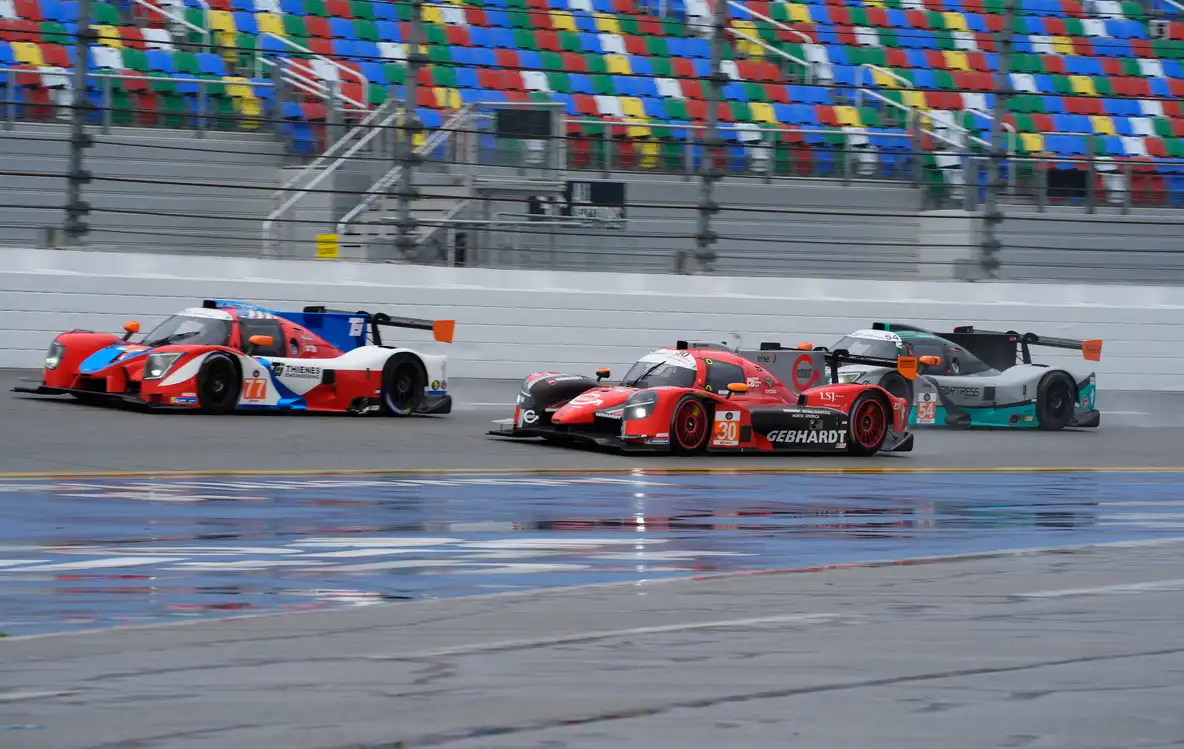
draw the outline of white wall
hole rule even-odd
[[[718,340],[739,332],[748,346],[763,340],[831,345],[837,337],[877,320],[916,323],[940,330],[958,324],[1105,340],[1102,362],[1097,366],[1101,386],[1112,389],[1184,390],[1184,288],[1045,284],[863,281],[462,269],[319,261],[295,261],[14,249],[0,252],[0,367],[38,367],[53,334],[74,327],[118,331],[125,320],[138,319],[146,329],[170,313],[209,298],[234,299],[292,311],[308,304],[458,320],[455,345],[432,345],[429,334],[410,331],[405,342],[428,350],[445,349],[450,356],[450,377],[518,378],[540,367],[586,372],[608,365],[618,374],[648,348],[674,344],[677,339]],[[1080,356],[1049,350],[1042,361],[1080,360]]]

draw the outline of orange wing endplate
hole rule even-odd
[[[1103,343],[1102,339],[1084,340],[1082,347],[1083,356],[1086,360],[1093,361],[1100,361]]]
[[[911,380],[915,380],[918,372],[918,361],[916,357],[899,357],[897,361],[897,369],[899,373],[907,379]]]
[[[455,320],[439,320],[433,322],[432,328],[435,340],[447,343],[452,343],[455,329]]]

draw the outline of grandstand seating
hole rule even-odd
[[[707,118],[702,79],[709,74],[710,43],[702,37],[708,5],[704,0],[667,0],[667,19],[639,0],[446,0],[424,7],[424,51],[431,62],[420,72],[417,105],[428,127],[440,123],[441,114],[472,101],[562,101],[571,120],[569,135],[593,137],[573,150],[573,159],[591,158],[592,141],[605,129],[589,121],[614,123],[626,163],[655,166],[681,157],[661,144],[676,142]],[[884,155],[912,149],[898,111],[880,98],[856,95],[861,84],[875,87],[886,99],[929,112],[990,111],[1003,0],[753,0],[745,6],[784,25],[772,25],[731,6],[730,27],[809,64],[811,80],[802,79],[803,68],[742,37],[730,38],[725,66],[730,79],[718,115],[738,145],[774,128],[781,143],[823,146],[842,143],[856,131]],[[292,55],[281,36],[341,63],[367,80],[312,61],[317,76],[339,78],[343,97],[373,107],[403,88],[410,4],[366,0],[209,0],[213,52],[187,52],[177,45],[203,41],[197,32],[179,40],[174,23],[133,0],[125,7],[93,2],[93,23],[101,36],[88,61],[95,72],[118,74],[109,92],[117,124],[183,126],[195,110],[199,80],[221,127],[257,127],[270,113],[297,126],[296,139],[312,150],[310,124],[325,121],[325,104],[312,99],[273,106],[275,90],[255,75],[258,54],[271,59]],[[1128,0],[1019,0],[1011,81],[1017,93],[1010,106],[1017,153],[1067,158],[1097,156],[1131,160],[1168,180],[1184,180],[1184,130],[1184,22],[1171,22],[1167,39],[1151,39],[1144,6]],[[77,3],[72,0],[0,0],[0,67],[19,70],[1,81],[4,97],[19,102],[20,117],[41,118],[68,84]],[[206,16],[197,0],[173,0],[190,25],[206,28]],[[964,121],[973,132],[990,127],[986,117],[971,116]],[[100,103],[102,89],[92,80],[90,97]],[[950,147],[930,139],[928,148]]]

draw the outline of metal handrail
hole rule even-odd
[[[337,222],[335,230],[339,238],[346,233],[349,223],[367,209],[392,184],[398,179],[402,171],[402,165],[398,165],[391,169],[368,189],[361,200]],[[425,139],[424,143],[413,152],[417,155],[425,154],[437,148],[450,138],[461,122],[472,114],[473,109],[472,105],[465,105]]]
[[[281,68],[281,74],[284,80],[292,85],[299,87],[301,91],[327,100],[333,95],[333,86],[328,85],[323,81],[295,72],[290,65],[288,69]],[[368,111],[365,105],[361,102],[345,95],[338,91],[336,95],[347,103],[354,105],[354,109],[341,108],[346,111]],[[281,63],[264,59],[260,56],[257,60],[256,68],[261,78],[261,70],[260,65],[266,65],[280,69],[282,61],[290,58],[281,58]]]
[[[814,79],[813,72],[813,63],[798,58],[780,49],[773,47],[762,40],[756,39],[745,33],[732,28],[728,27],[727,32],[744,39],[765,49],[786,58],[800,65],[804,68],[806,75],[806,84],[812,83]]]
[[[317,174],[312,180],[274,210],[266,217],[261,227],[264,249],[271,249],[275,221],[306,196],[308,191],[317,187],[321,182],[347,162],[355,154],[381,133],[405,110],[401,107],[387,114],[377,126],[370,127],[366,133]]]
[[[259,34],[259,38],[268,37],[278,40],[289,47],[300,52],[311,55],[316,58],[327,62],[331,65],[339,70],[347,73],[358,78],[362,85],[364,96],[370,83],[364,74],[343,65],[332,59],[314,52],[311,49],[295,43],[285,38],[270,32],[264,32]],[[263,53],[261,50],[257,59],[263,59]]]
[[[389,114],[386,109],[398,101],[394,99],[389,99],[380,106],[370,111],[367,116],[311,163],[284,183],[272,195],[272,199],[277,199],[303,178],[319,169],[326,163],[335,158],[337,153],[350,146],[356,134],[363,134],[369,132],[372,128],[374,121]]]
[[[210,40],[210,8],[206,0],[197,0],[202,5],[206,26],[204,29],[193,24],[181,16],[175,15],[171,12],[146,0],[132,0],[137,4],[148,8],[171,20],[195,31],[203,36],[204,40],[204,46],[208,51],[213,49]]]
[[[747,13],[774,26],[797,36],[805,43],[810,44],[815,44],[814,40],[805,33],[784,24],[749,8],[733,0],[727,0],[727,5],[734,7]]]

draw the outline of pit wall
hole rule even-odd
[[[674,344],[676,340],[731,341],[739,333],[746,348],[767,341],[832,345],[838,337],[879,320],[913,323],[943,331],[959,324],[1077,338],[1103,338],[1103,359],[1096,366],[1102,389],[1184,391],[1184,288],[1147,286],[883,281],[527,271],[198,256],[178,256],[33,249],[0,250],[0,367],[37,368],[55,333],[73,328],[119,331],[126,320],[139,320],[145,331],[171,313],[210,298],[248,301],[279,310],[298,310],[307,304],[458,321],[453,346],[433,343],[429,334],[408,330],[400,341],[423,350],[449,353],[449,377],[519,378],[540,368],[588,373],[607,365],[618,377],[644,350]],[[1043,349],[1037,361],[1084,364],[1079,354]]]

